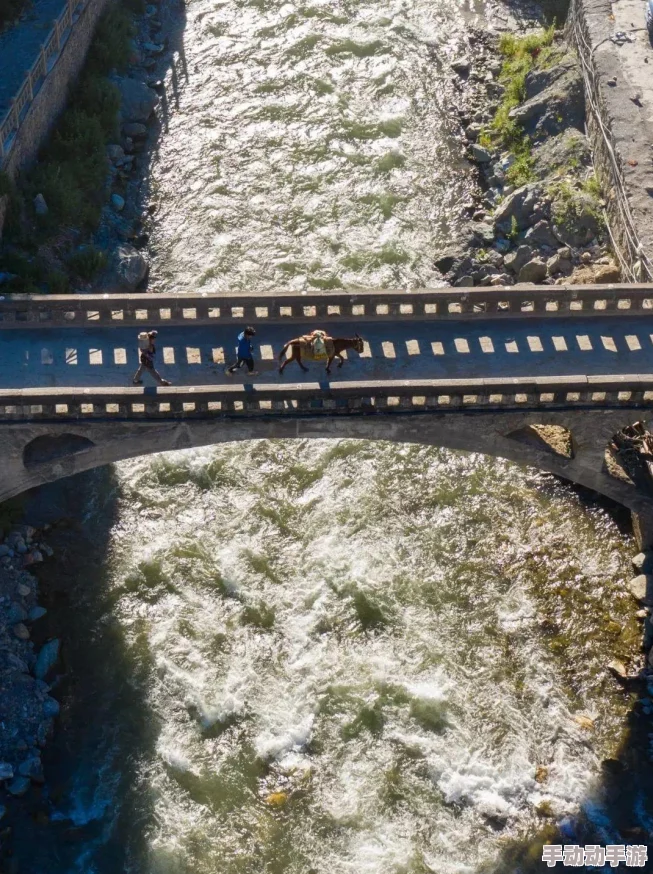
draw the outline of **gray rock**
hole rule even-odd
[[[569,71],[573,71],[577,66],[577,61],[573,58],[569,58],[568,60],[555,66],[544,69],[533,69],[525,76],[525,82],[526,100],[531,98],[548,88]]]
[[[14,775],[14,771],[13,767],[10,763],[4,762],[0,762],[0,781],[5,780],[12,779]]]
[[[648,606],[653,605],[653,576],[645,574],[641,574],[628,581],[627,588],[636,600]]]
[[[32,592],[32,588],[22,583],[18,584],[16,591],[19,595],[24,598],[30,596]]]
[[[43,715],[46,717],[53,717],[59,714],[60,710],[59,702],[55,699],[47,697],[43,704]]]
[[[33,203],[35,212],[37,216],[46,216],[49,211],[47,204],[44,197],[40,192],[35,197]]]
[[[470,148],[472,159],[478,163],[490,163],[492,160],[492,155],[488,150],[474,142]]]
[[[20,763],[18,770],[19,775],[26,777],[36,783],[43,783],[44,779],[43,768],[40,757],[36,756],[32,756]]]
[[[514,284],[514,278],[506,273],[502,273],[492,277],[490,283],[491,286],[506,286]]]
[[[566,70],[547,87],[510,111],[509,118],[525,130],[527,134],[536,140],[555,135],[570,127],[583,130],[585,115],[585,106],[583,82],[580,72],[577,68]],[[554,71],[546,71],[550,74]]]
[[[23,796],[28,790],[31,784],[30,778],[18,775],[7,786],[7,791],[14,796],[17,797]]]
[[[462,76],[468,75],[471,69],[471,64],[469,60],[465,58],[458,58],[451,62],[451,68],[457,73]]]
[[[30,610],[28,616],[29,620],[33,622],[43,617],[47,614],[47,609],[39,605],[37,605]]]
[[[558,240],[554,235],[548,222],[544,220],[540,221],[527,231],[525,235],[525,242],[530,245],[538,247],[546,247],[555,250],[558,246]]]
[[[14,636],[20,640],[30,640],[30,633],[26,626],[20,622],[15,624],[12,629]]]
[[[562,257],[559,253],[557,253],[547,260],[547,272],[549,276],[553,276],[559,273],[566,275],[568,275],[572,272],[573,266],[571,261]]]
[[[144,124],[138,123],[130,123],[123,125],[123,132],[129,140],[137,140],[146,138],[148,133],[147,128]]]
[[[513,228],[512,218],[514,217],[518,231],[522,231],[536,224],[541,218],[541,214],[534,211],[535,205],[540,202],[543,196],[543,189],[539,183],[528,183],[513,191],[497,208],[494,218],[496,230],[504,234],[509,234]]]
[[[484,244],[491,244],[495,238],[495,234],[493,224],[486,222],[477,222],[472,225],[472,232],[475,238]]]
[[[465,135],[470,142],[475,142],[478,138],[483,130],[483,125],[479,123],[472,123],[467,127],[465,129]]]
[[[653,552],[639,552],[632,560],[632,564],[635,570],[642,574],[650,574],[653,570]]]
[[[528,263],[535,255],[533,248],[525,244],[519,246],[516,250],[508,254],[504,258],[504,266],[513,273],[518,274],[524,265]]]
[[[14,602],[10,606],[7,612],[7,623],[14,626],[16,623],[23,622],[28,618],[28,612],[21,605]]]
[[[135,79],[127,77],[117,79],[117,86],[120,92],[121,100],[121,107],[120,112],[123,122],[146,122],[152,114],[158,101],[157,94],[144,83]]]
[[[115,144],[111,144],[106,147],[107,156],[112,162],[117,163],[123,160],[125,156],[122,146]]]
[[[125,201],[123,197],[116,193],[111,195],[111,204],[114,209],[119,212],[123,210],[125,206]]]
[[[54,639],[45,643],[38,654],[34,671],[34,674],[37,679],[44,680],[56,663],[59,657],[59,653],[60,643],[59,639]]]
[[[115,249],[112,265],[112,272],[115,283],[119,289],[128,292],[134,292],[145,278],[149,269],[148,263],[143,255],[130,244],[122,244]]]
[[[164,45],[151,43],[152,42],[147,42],[143,44],[143,49],[148,52],[152,54],[159,54],[163,52],[165,47]]]
[[[591,152],[588,140],[584,134],[574,128],[571,128],[554,137],[547,138],[533,150],[533,157],[535,161],[535,168],[538,178],[545,178],[554,176],[560,170],[566,173],[572,164],[582,167],[589,167],[591,163]]]
[[[511,244],[509,240],[502,238],[495,240],[494,245],[498,252],[504,254],[509,252]]]
[[[534,258],[525,264],[520,270],[518,276],[518,282],[523,283],[527,282],[540,283],[546,278],[547,272],[547,265],[541,258]]]
[[[454,283],[454,287],[474,287],[474,282],[473,277],[469,276],[462,276],[456,279]]]

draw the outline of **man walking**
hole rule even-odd
[[[137,385],[141,385],[142,381],[141,377],[144,371],[148,372],[161,386],[169,386],[171,383],[160,375],[154,366],[154,357],[156,353],[155,340],[158,334],[156,330],[147,332],[141,332],[138,338],[139,342],[140,360],[140,364],[133,378],[133,384]]]
[[[248,326],[238,335],[237,361],[225,371],[226,375],[230,376],[234,375],[235,371],[241,368],[244,363],[247,367],[250,376],[254,376],[258,375],[258,371],[254,370],[253,347],[251,339],[256,333],[253,327]]]

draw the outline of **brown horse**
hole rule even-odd
[[[356,333],[354,338],[333,338],[328,336],[324,337],[327,353],[326,373],[331,373],[331,365],[335,357],[339,358],[339,369],[344,363],[342,352],[350,348],[361,354],[364,349],[364,340]],[[302,364],[302,356],[308,360],[313,360],[314,358],[311,338],[306,336],[294,339],[285,344],[279,355],[280,362],[286,352],[290,347],[291,353],[280,366],[279,371],[282,375],[286,365],[295,360],[305,373],[309,369]]]

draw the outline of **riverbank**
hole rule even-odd
[[[455,59],[451,65],[461,97],[459,116],[462,129],[461,142],[465,155],[477,168],[479,193],[467,206],[471,221],[467,240],[457,249],[441,254],[435,262],[448,282],[457,287],[523,283],[558,284],[610,283],[619,281],[621,274],[612,252],[605,217],[603,195],[593,170],[590,144],[584,132],[585,106],[582,77],[576,53],[564,42],[563,33],[553,28],[532,30],[517,34],[471,33],[468,52]]]
[[[17,799],[26,794],[31,786],[41,787],[46,782],[40,754],[52,732],[54,719],[59,712],[59,703],[49,694],[52,690],[53,671],[58,661],[60,643],[58,639],[43,640],[39,631],[47,610],[38,603],[38,581],[29,569],[52,557],[53,551],[46,541],[47,532],[25,524],[11,525],[9,531],[0,531],[0,724],[0,781],[4,788],[0,798],[0,858],[7,835],[2,821]],[[7,521],[5,512],[3,522]]]

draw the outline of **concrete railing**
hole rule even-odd
[[[650,407],[653,402],[653,374],[620,376],[585,376],[389,381],[367,381],[277,385],[168,387],[143,391],[139,388],[68,388],[0,390],[0,421],[84,421],[151,420],[297,416],[395,414],[459,411],[477,411],[577,408],[604,409]]]
[[[82,10],[90,0],[67,0],[66,6],[42,45],[38,56],[32,66],[26,73],[24,81],[12,101],[11,107],[0,123],[0,168],[5,158],[9,155],[23,116],[56,60]]]
[[[625,315],[636,313],[653,315],[653,285],[624,284],[608,286],[518,286],[506,288],[453,289],[446,288],[411,291],[323,291],[304,294],[278,293],[244,294],[220,293],[216,294],[15,296],[0,300],[0,329],[66,327],[72,328],[171,325],[186,325],[255,322],[277,323],[282,322],[315,323],[317,318],[323,326],[328,320],[339,321],[484,318]]]

